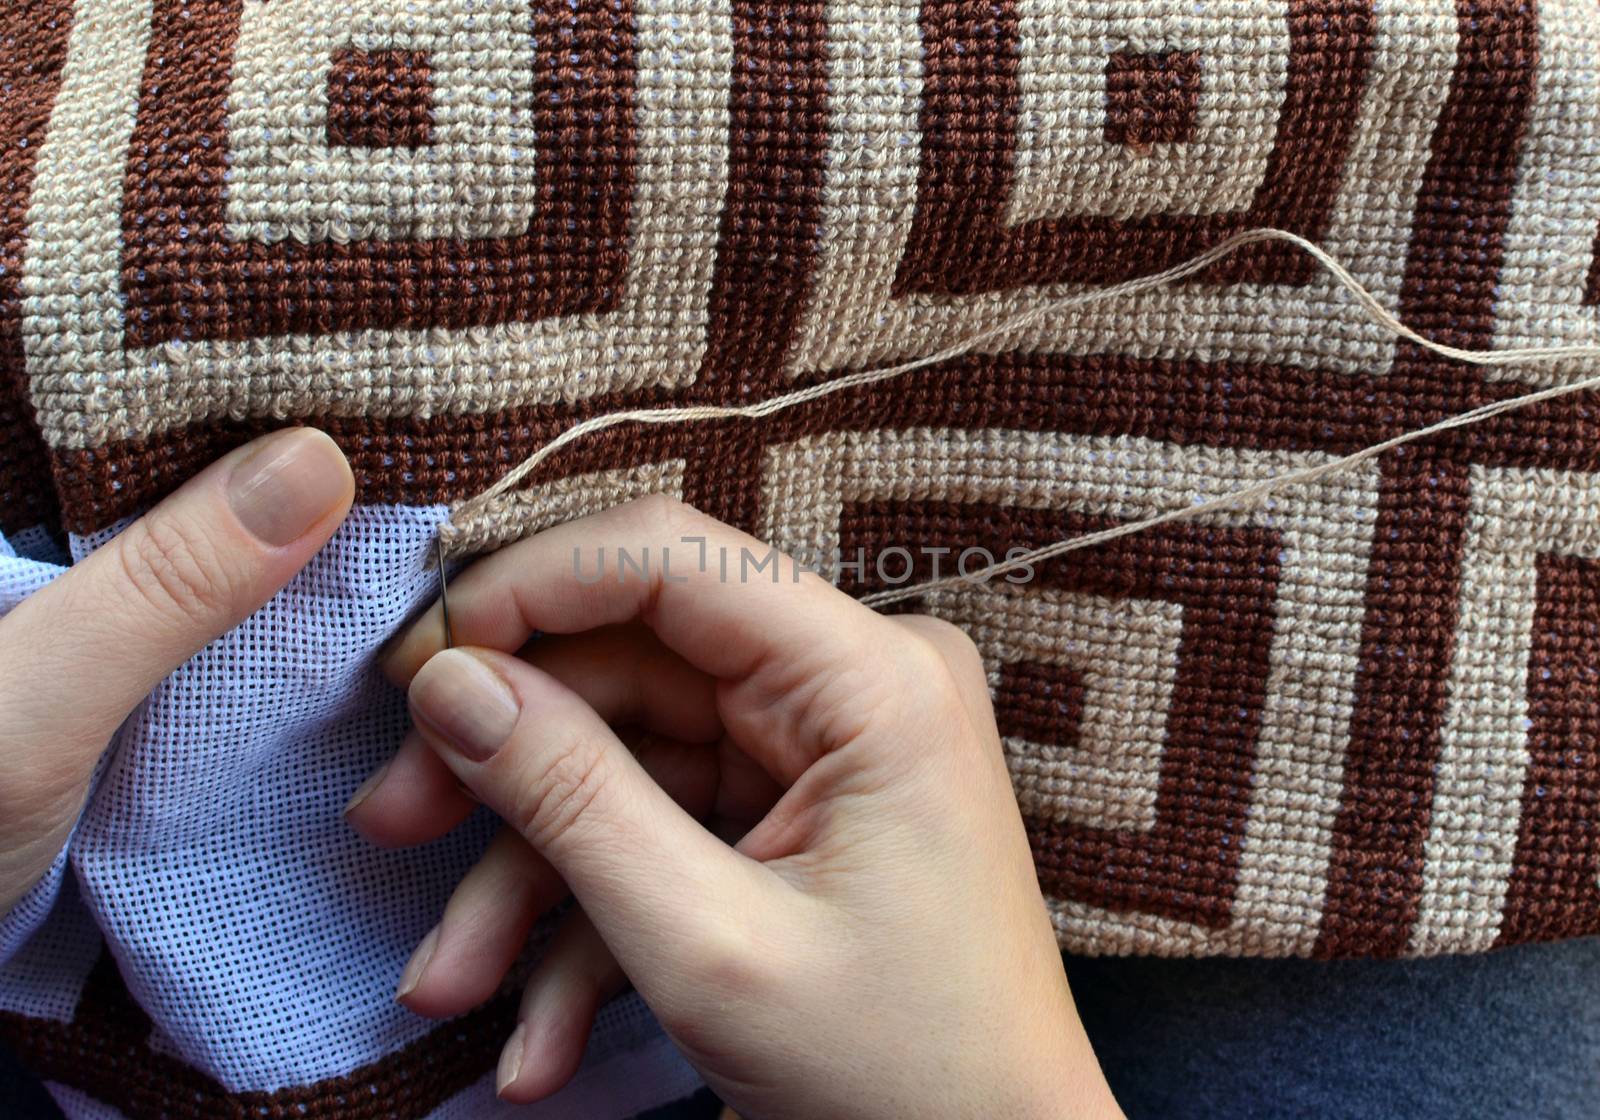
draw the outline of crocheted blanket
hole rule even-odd
[[[0,494],[7,528],[52,521],[85,535],[140,509],[230,446],[291,420],[328,429],[352,456],[364,505],[418,506],[466,499],[576,421],[625,407],[749,403],[850,372],[933,353],[1052,298],[1162,270],[1244,228],[1279,226],[1326,246],[1389,308],[1432,340],[1479,348],[1600,340],[1600,8],[1578,2],[1375,0],[921,0],[359,0],[32,0],[0,9]],[[1040,876],[1065,944],[1105,952],[1375,956],[1457,952],[1600,931],[1600,399],[1585,392],[1396,450],[1255,505],[1149,531],[1037,566],[1028,579],[942,589],[912,604],[965,625],[984,653]],[[807,549],[857,593],[953,569],[967,549],[992,557],[1193,503],[1583,371],[1576,365],[1477,370],[1388,337],[1303,255],[1261,243],[1170,289],[1083,307],[987,339],[974,353],[763,418],[615,428],[565,448],[478,525],[483,546],[658,489],[790,549]]]

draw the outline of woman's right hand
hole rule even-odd
[[[454,650],[440,651],[438,608],[411,629],[389,659],[392,673],[407,686],[420,737],[351,812],[357,827],[392,836],[416,789],[458,780],[511,826],[461,888],[408,970],[405,1001],[432,1014],[454,1014],[486,993],[481,961],[506,962],[536,913],[570,888],[580,904],[529,982],[520,1023],[501,1064],[501,1094],[519,1101],[550,1094],[572,1074],[599,1002],[630,979],[707,1081],[739,1112],[758,1117],[1101,1116],[1118,1112],[1077,1018],[1010,785],[979,654],[960,630],[929,617],[881,617],[783,557],[779,574],[722,580],[716,556],[767,555],[768,547],[679,503],[650,499],[548,531],[483,560],[450,584]],[[650,578],[580,580],[573,556],[650,555]],[[630,751],[612,726],[642,728]],[[656,560],[671,553],[670,577]]]

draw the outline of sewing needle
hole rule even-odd
[[[442,611],[444,644],[444,649],[453,649],[453,633],[451,625],[447,589],[447,579],[442,537],[435,535],[436,559],[438,570],[440,589],[440,599]]]

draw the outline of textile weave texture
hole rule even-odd
[[[364,508],[410,510],[465,501],[574,422],[622,408],[750,403],[852,371],[929,355],[1051,298],[1160,271],[1244,228],[1279,226],[1326,246],[1391,311],[1432,339],[1469,348],[1600,342],[1600,8],[1585,0],[814,0],[271,0],[24,0],[0,10],[0,509],[8,529],[44,522],[91,535],[146,506],[228,447],[290,421],[322,426],[350,453]],[[1600,399],[1586,391],[1402,448],[1261,503],[1168,526],[1036,566],[1030,580],[941,590],[912,605],[962,624],[982,650],[1039,873],[1063,947],[1090,953],[1375,957],[1464,953],[1600,930]],[[484,549],[639,494],[664,491],[825,566],[857,594],[977,548],[998,555],[1195,503],[1482,405],[1594,372],[1586,366],[1473,369],[1390,338],[1288,245],[1257,244],[1172,288],[1076,309],[988,339],[978,352],[760,419],[614,428],[568,446],[468,527]]]
[[[0,1037],[43,1080],[72,1120],[280,1117],[313,1120],[391,1117],[468,1120],[517,1114],[535,1120],[619,1120],[692,1092],[701,1083],[635,995],[604,1008],[579,1074],[569,1088],[538,1109],[514,1110],[494,1096],[495,1059],[514,1025],[522,966],[484,1007],[443,1024],[424,1020],[392,999],[401,968],[498,826],[485,812],[435,843],[404,850],[384,850],[358,837],[340,811],[363,777],[392,756],[407,728],[403,696],[381,679],[375,649],[437,588],[436,577],[422,565],[443,507],[358,507],[326,548],[271,603],[170,676],[117,734],[66,849],[46,877],[0,923]],[[12,555],[0,539],[0,613],[63,570],[62,565]],[[72,542],[78,558],[111,537],[109,530]]]

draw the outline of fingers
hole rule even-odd
[[[755,905],[764,897],[777,909],[779,882],[771,873],[735,853],[703,829],[649,776],[607,725],[579,696],[545,673],[511,657],[489,651],[456,649],[434,656],[413,679],[409,694],[416,726],[453,772],[554,866],[626,964],[632,955],[685,953],[704,936],[706,914]]]
[[[690,666],[643,627],[610,627],[579,635],[538,639],[525,648],[524,658],[574,691],[610,725],[636,725],[658,736],[689,743],[712,743],[722,734],[715,704],[715,681]],[[460,790],[456,777],[414,733],[406,739],[395,758],[360,787],[345,810],[348,821],[368,839],[390,847],[431,841],[452,829],[470,813],[474,801]]]
[[[776,640],[787,646],[814,640],[828,650],[846,652],[852,643],[840,639],[833,622],[872,613],[813,575],[797,578],[795,563],[756,540],[679,503],[651,497],[557,526],[480,560],[451,582],[451,622],[457,644],[515,651],[535,632],[566,634],[639,619],[697,667],[717,677],[741,677]],[[397,676],[404,679],[438,650],[441,630],[426,617],[414,624],[389,657]]]
[[[455,890],[438,925],[425,937],[403,971],[397,997],[412,1010],[440,1019],[462,1013],[489,998],[515,961],[538,917],[567,897],[567,887],[549,863],[512,830],[505,828]],[[648,737],[636,745],[635,752],[647,774],[690,813],[698,817],[709,811],[716,797],[715,761],[709,748]]]
[[[567,917],[528,984],[519,1011],[518,1024],[505,1045],[497,1071],[497,1091],[503,1099],[524,1104],[543,1099],[563,1087],[577,1071],[598,1010],[626,987],[626,976],[592,923],[581,910]]]
[[[544,635],[527,643],[518,655],[573,689],[610,724],[638,724],[656,733],[688,742],[712,742],[722,733],[715,706],[715,680],[666,647],[655,634],[641,625],[607,626],[572,635]],[[407,687],[419,665],[409,665],[409,656],[398,648],[385,660],[385,669],[400,687]],[[481,644],[463,640],[451,617],[459,644]],[[452,617],[458,591],[452,583]]]
[[[610,725],[635,724],[655,734],[690,743],[713,743],[723,732],[716,708],[716,682],[664,645],[651,631],[639,626],[613,626],[570,636],[552,636],[534,641],[526,649],[522,658],[574,691]]]
[[[499,834],[481,858],[457,886],[439,923],[424,938],[402,972],[396,998],[417,1013],[445,1019],[489,999],[520,953],[537,918],[567,896],[567,888],[553,868],[515,832],[505,828]]]
[[[860,713],[874,695],[893,688],[885,671],[904,632],[765,545],[679,503],[647,499],[551,529],[484,559],[453,581],[450,596],[452,626],[458,643],[514,652],[535,632],[572,633],[638,619],[695,668],[726,683],[718,698],[724,725],[736,739],[762,751],[769,770],[782,781],[791,782],[813,759],[859,731]],[[406,681],[440,647],[437,618],[425,618],[409,631],[390,655],[390,671]]]
[[[432,841],[452,830],[470,815],[477,802],[463,790],[452,772],[414,729],[406,736],[392,761],[371,775],[354,794],[344,810],[347,821],[368,840],[386,847],[403,847]]]
[[[158,682],[201,648],[254,611],[286,583],[324,543],[348,511],[353,492],[352,472],[330,438],[311,429],[293,429],[268,436],[225,456],[50,585],[33,595],[0,621],[0,710],[7,714],[0,732],[0,771],[8,775],[0,801],[0,820],[14,820],[54,800],[76,803],[94,763],[115,729]]]

